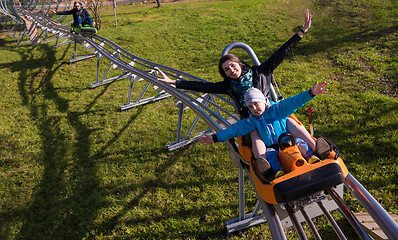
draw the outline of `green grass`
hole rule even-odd
[[[28,44],[15,45],[17,39],[6,37],[0,40],[0,194],[0,239],[222,239],[227,237],[224,221],[238,217],[238,183],[237,168],[229,158],[227,148],[222,144],[207,146],[194,144],[170,153],[166,149],[165,145],[174,141],[177,121],[177,109],[169,99],[121,112],[118,106],[127,103],[129,81],[124,80],[91,90],[89,84],[95,81],[96,58],[69,65],[67,61],[73,56],[73,44],[51,49],[51,43],[32,46]],[[118,29],[114,27],[113,8],[105,8],[103,14],[103,27],[99,34],[113,41],[132,53],[148,60],[169,66],[212,81],[220,81],[216,63],[224,47],[233,41],[241,41],[251,45],[261,61],[265,60],[303,24],[305,8],[309,8],[313,16],[313,25],[298,46],[274,72],[284,96],[290,96],[308,88],[316,81],[330,81],[330,94],[318,98],[309,104],[315,108],[314,119],[315,131],[328,137],[336,143],[349,170],[388,211],[398,214],[397,186],[398,136],[397,64],[398,60],[397,1],[339,1],[241,0],[235,1],[178,2],[157,8],[155,3],[117,6]],[[263,224],[232,235],[229,239],[249,239],[270,238],[267,225]],[[315,220],[323,239],[336,239],[336,235],[323,216]],[[339,213],[333,213],[346,235],[354,239],[356,235]],[[357,200],[348,193],[344,196],[350,208],[355,211],[364,210]],[[248,180],[246,190],[247,206],[251,206],[257,201]],[[297,116],[306,124],[305,108],[299,110]],[[288,239],[297,239],[293,229],[287,229]],[[109,63],[101,60],[101,70],[103,73]],[[232,50],[246,60],[250,58],[240,51]]]

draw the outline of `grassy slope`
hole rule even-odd
[[[126,103],[129,83],[123,80],[101,88],[91,89],[88,84],[95,81],[95,58],[71,65],[66,64],[73,52],[73,44],[51,49],[50,44],[14,46],[15,39],[1,39],[0,70],[0,196],[1,200],[0,239],[79,239],[83,238],[114,239],[132,238],[153,239],[217,239],[225,237],[224,221],[238,216],[237,169],[228,157],[226,147],[221,144],[206,147],[195,144],[171,153],[164,146],[174,140],[177,110],[171,99],[119,113],[118,106]],[[117,7],[118,28],[114,28],[113,10],[109,8],[103,15],[103,28],[100,34],[141,57],[214,81],[219,81],[216,64],[223,48],[231,42],[240,41],[250,44],[262,62],[291,36],[303,22],[304,7],[309,7],[313,15],[313,27],[294,51],[274,73],[285,96],[290,96],[308,88],[316,81],[328,80],[331,84],[329,94],[310,103],[315,109],[315,131],[329,137],[339,146],[343,158],[350,171],[388,211],[398,213],[397,204],[398,101],[396,97],[397,79],[397,4],[392,1],[297,1],[282,0],[262,1],[220,1],[166,4],[157,9],[155,4],[122,6]],[[258,239],[269,232],[265,224],[234,235],[232,239]],[[323,217],[316,220],[324,239],[336,239]],[[353,211],[363,210],[357,201],[349,193],[345,197]],[[347,235],[354,234],[339,214],[335,214]],[[248,184],[246,194],[249,207],[256,201]],[[305,109],[301,109],[297,115],[305,123]],[[106,69],[108,62],[101,61],[101,70]],[[289,240],[296,237],[289,229]],[[234,51],[247,59],[247,55]]]

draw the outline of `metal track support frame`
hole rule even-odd
[[[347,240],[346,236],[344,234],[334,219],[331,215],[327,210],[323,204],[322,202],[317,202],[319,207],[321,208],[323,212],[326,217],[337,235],[340,240]]]
[[[68,37],[61,35],[63,34],[58,33],[56,37],[56,41],[54,45],[50,46],[53,47],[55,47],[53,48],[57,47],[72,43],[74,41],[67,38]],[[60,39],[63,39],[61,38],[66,38],[60,43],[58,43]]]
[[[94,52],[90,54],[87,54],[77,55],[77,45],[78,43],[82,45],[83,44],[76,39],[78,38],[74,38],[73,43],[74,41],[74,52],[71,59],[69,61],[70,64],[73,63],[90,58],[97,56],[97,58],[99,57]],[[88,50],[92,51],[91,49],[87,48],[85,49],[90,49]]]
[[[322,239],[314,224],[309,216],[305,210],[303,206],[299,206],[299,209],[301,213],[304,217],[311,230],[314,235],[314,237],[318,240],[322,240]]]
[[[182,137],[182,123],[184,111],[188,109],[181,101],[176,101],[176,105],[178,108],[178,121],[177,126],[176,141],[167,145],[166,146],[169,151],[173,151],[180,148],[188,145],[199,140],[199,138],[205,134],[209,134],[210,133],[214,131],[210,129],[209,129],[196,133],[195,135],[191,136],[199,121],[201,119],[199,115],[196,116],[184,137]],[[204,95],[197,99],[197,101],[202,102],[204,102],[204,105],[207,106],[209,101],[214,101],[214,98],[209,94],[204,94]]]
[[[305,234],[304,230],[300,222],[298,221],[294,211],[292,207],[287,203],[288,204],[284,204],[284,206],[293,224],[293,226],[300,240],[307,240],[307,238]]]
[[[154,85],[153,85],[149,82],[147,82],[140,94],[135,101],[132,101],[132,95],[133,91],[134,83],[137,82],[144,80],[144,79],[136,75],[129,73],[126,72],[119,76],[120,77],[124,78],[128,77],[130,79],[130,83],[128,95],[126,104],[120,106],[121,111],[127,110],[135,107],[138,106],[157,101],[170,97],[171,95],[165,91]],[[154,96],[143,98],[145,94],[151,85],[153,86],[155,90],[158,94]],[[157,70],[151,70],[147,73],[151,75],[157,76]],[[109,81],[115,81],[117,78],[114,79]],[[132,63],[130,63],[130,65],[135,65]]]
[[[115,81],[127,78],[131,75],[131,73],[120,68],[115,64],[112,62],[109,63],[108,67],[100,81],[99,76],[99,70],[100,66],[99,64],[101,57],[102,56],[97,56],[97,67],[96,82],[91,84],[90,83],[91,88],[99,87],[100,86],[111,83]],[[111,77],[106,79],[107,76],[109,72],[112,68],[116,70],[122,70],[122,74],[121,74],[118,76]],[[120,54],[116,52],[112,54],[114,55],[113,56],[119,59],[120,59]],[[128,65],[134,66],[134,62],[132,62]]]

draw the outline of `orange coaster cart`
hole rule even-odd
[[[283,169],[287,173],[283,176],[269,181],[260,176],[256,169],[252,156],[252,148],[243,143],[242,137],[238,137],[239,152],[246,164],[250,164],[250,173],[255,183],[256,189],[260,197],[269,204],[276,204],[294,201],[320,191],[334,187],[342,183],[347,175],[348,171],[343,161],[339,156],[338,148],[330,141],[326,139],[330,145],[332,150],[326,159],[314,164],[310,164],[303,158],[296,145],[292,136],[284,133],[279,139],[278,143],[279,147],[279,152],[278,159]],[[292,144],[289,146],[284,146],[281,142],[282,137],[289,137]],[[303,124],[293,115],[291,117],[301,125]]]

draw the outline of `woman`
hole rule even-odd
[[[305,10],[305,23],[303,28],[286,42],[269,58],[260,65],[251,67],[242,61],[236,56],[232,54],[228,54],[220,58],[218,66],[220,75],[225,79],[223,81],[214,83],[210,82],[172,80],[165,75],[161,70],[160,72],[163,78],[157,80],[174,85],[178,88],[208,93],[221,94],[228,94],[239,108],[240,118],[244,118],[248,116],[248,109],[244,101],[244,95],[249,88],[254,87],[260,89],[268,98],[270,95],[269,91],[270,81],[268,77],[282,61],[301,39],[311,26],[311,16],[308,9]],[[287,125],[288,131],[296,138],[301,138],[309,145],[312,150],[315,150],[315,143],[305,128],[292,119],[288,118]],[[257,129],[250,134],[251,138],[254,157],[258,158],[260,154],[266,147],[259,135]]]

